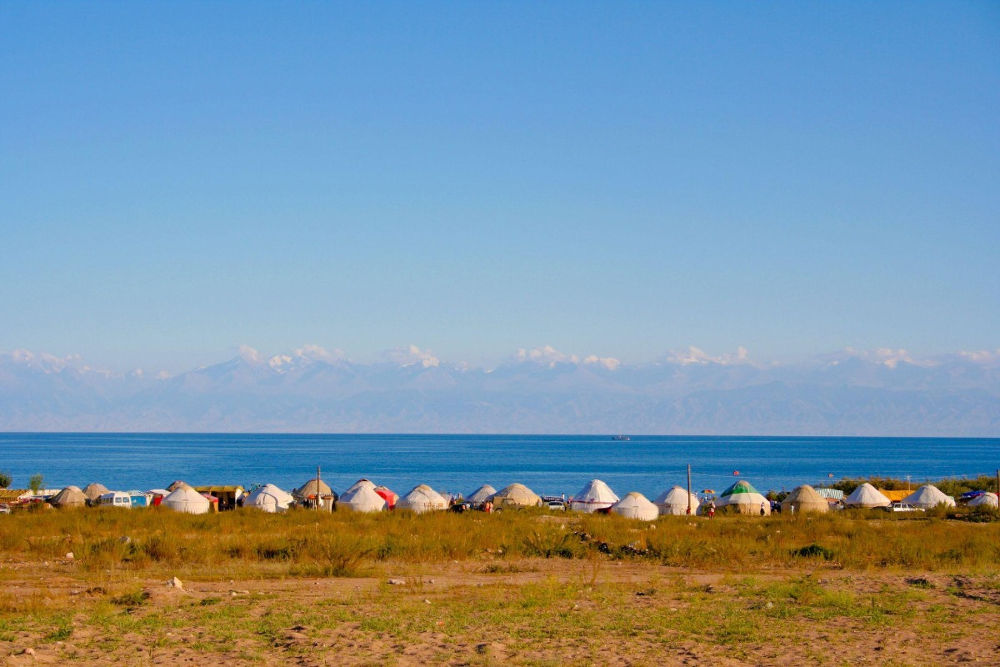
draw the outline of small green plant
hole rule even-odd
[[[43,475],[36,473],[29,478],[29,487],[34,494],[37,494],[40,489],[44,487],[44,480]]]
[[[8,472],[4,471],[0,471],[0,488],[6,489],[11,485],[12,481],[12,477]]]

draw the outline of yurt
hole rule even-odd
[[[309,480],[300,487],[293,491],[293,495],[304,504],[311,507],[316,507],[317,501],[320,508],[330,511],[334,510],[334,504],[337,498],[330,487],[324,481],[313,478]]]
[[[375,492],[374,486],[360,485],[353,491],[349,493],[345,492],[337,502],[338,508],[341,508],[357,512],[377,512],[386,509],[387,505],[385,499]]]
[[[749,515],[761,515],[763,509],[763,515],[770,515],[770,502],[747,481],[742,480],[737,482],[721,493],[716,503],[717,508],[729,508],[729,510]]]
[[[504,488],[493,495],[490,499],[496,508],[511,507],[526,507],[539,506],[542,502],[541,498],[530,489],[522,484],[514,483]]]
[[[475,491],[470,494],[466,499],[473,507],[479,507],[497,492],[490,484],[484,484]]]
[[[194,514],[205,514],[211,512],[212,504],[208,498],[186,485],[182,485],[162,499],[161,506],[175,511]]]
[[[266,512],[273,513],[285,512],[294,501],[294,499],[292,495],[272,484],[266,484],[253,490],[249,495],[244,498],[243,506],[249,508],[258,509]]]
[[[869,483],[865,482],[859,486],[850,494],[843,501],[846,506],[866,508],[885,507],[889,506],[891,502],[888,498]]]
[[[629,492],[626,496],[611,506],[610,511],[627,518],[636,519],[646,521],[654,521],[659,515],[659,510],[657,506],[640,493],[636,492]]]
[[[690,493],[680,486],[677,485],[664,492],[654,500],[654,504],[658,507],[660,514],[667,515],[687,515],[690,502],[691,514],[696,514],[700,503],[697,497],[694,493]]]
[[[374,487],[374,492],[378,495],[385,501],[387,509],[391,510],[394,509],[399,499],[399,495],[390,489],[382,485]]]
[[[191,486],[182,480],[176,480],[170,484],[167,488],[168,491],[172,492],[178,489],[187,486]]]
[[[996,493],[986,492],[977,496],[970,501],[969,500],[968,506],[973,507],[987,507],[998,508],[998,496]]]
[[[809,485],[802,485],[797,487],[782,501],[781,505],[782,513],[816,512],[820,513],[829,511],[829,502],[818,493],[814,488]]]
[[[92,482],[82,489],[82,492],[86,497],[88,505],[96,505],[101,495],[108,493],[110,491],[103,484]]]
[[[620,500],[607,484],[598,479],[593,479],[578,492],[570,501],[570,509],[585,512],[592,513],[601,510],[606,510]]]
[[[441,510],[445,510],[449,507],[447,501],[438,493],[426,484],[420,484],[413,489],[400,500],[396,506],[400,509],[405,509],[420,513],[428,511]]]
[[[915,492],[905,497],[902,501],[914,506],[929,509],[941,505],[950,507],[954,507],[956,503],[954,498],[944,493],[932,484],[925,484],[917,489]]]
[[[86,506],[88,500],[86,496],[79,487],[70,485],[66,487],[54,496],[49,499],[49,503],[56,507],[61,509]]]
[[[366,478],[361,478],[352,485],[337,499],[341,500],[363,487],[370,489],[374,489],[376,485],[370,480]]]

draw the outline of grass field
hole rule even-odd
[[[371,515],[294,511],[281,516],[242,511],[196,517],[155,510],[84,509],[0,515],[0,659],[15,663],[78,661],[140,664],[172,661],[337,663],[562,664],[573,659],[595,664],[657,664],[689,661],[783,663],[806,661],[835,664],[859,660],[903,664],[992,660],[1000,647],[1000,522],[957,520],[935,515],[903,518],[879,512],[785,517],[664,517],[650,525],[609,516],[513,511],[498,515],[441,513],[418,515],[402,512]],[[183,590],[164,585],[174,575],[183,581]]]

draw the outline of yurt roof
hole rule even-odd
[[[90,500],[95,500],[110,490],[101,483],[92,482],[82,489],[82,493]]]
[[[345,500],[343,499],[349,495],[345,493],[338,502],[338,506],[342,506],[357,511],[378,511],[384,509],[387,505],[385,499],[376,492],[373,487],[365,485],[361,485]]]
[[[904,498],[904,502],[915,505],[925,507],[933,507],[943,503],[952,507],[955,503],[954,498],[942,492],[935,486],[931,484],[925,484],[916,490],[915,492]]]
[[[802,485],[794,489],[781,503],[782,510],[794,508],[803,511],[813,511],[824,512],[829,511],[829,501],[818,493],[814,488],[809,485]]]
[[[88,499],[79,487],[70,485],[64,488],[49,500],[53,505],[81,505],[86,503]]]
[[[303,497],[314,497],[317,493],[317,484],[320,495],[332,495],[332,490],[326,482],[314,478],[309,480],[296,490],[296,495]]]
[[[756,494],[761,495],[747,480],[739,480],[721,493],[719,497],[726,497],[738,494]]]
[[[468,496],[466,500],[471,503],[483,503],[490,497],[496,493],[496,489],[488,484],[484,484]]]
[[[542,499],[529,488],[522,484],[518,483],[514,483],[509,485],[496,493],[492,498],[501,500],[504,502],[522,505],[538,505]]]
[[[580,503],[612,504],[618,501],[619,497],[613,491],[606,483],[599,479],[593,479],[586,485],[573,497],[572,501]]]
[[[185,481],[181,480],[176,480],[169,485],[168,484],[167,490],[172,492],[182,487],[189,486]]]
[[[373,489],[377,486],[372,481],[366,478],[361,478],[352,485],[344,492],[343,497],[356,491],[363,486],[372,489]]]
[[[864,482],[850,494],[844,498],[844,503],[848,505],[865,505],[874,507],[881,506],[888,506],[891,501],[868,482]]]
[[[969,506],[981,506],[998,507],[998,494],[990,492],[985,492],[975,497],[969,502]]]
[[[269,495],[275,498],[281,504],[288,504],[294,501],[293,496],[276,485],[268,483],[254,489],[246,498],[245,503],[251,503],[255,502],[257,498],[263,495]]]
[[[687,490],[679,485],[676,485],[661,493],[653,502],[658,505],[664,505],[668,504],[672,505],[681,504],[686,505],[690,494],[692,506],[697,506],[699,502],[696,494],[692,493],[688,494]]]

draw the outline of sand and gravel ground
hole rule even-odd
[[[1000,577],[990,573],[971,576],[925,572],[853,572],[826,566],[757,572],[701,571],[640,562],[538,558],[504,562],[384,563],[364,577],[224,579],[216,572],[184,581],[182,589],[167,586],[163,578],[119,573],[84,573],[70,560],[3,562],[0,577],[8,609],[0,617],[0,661],[12,665],[75,663],[161,664],[165,663],[345,665],[384,664],[652,664],[938,664],[951,663],[996,664],[1000,645]]]

